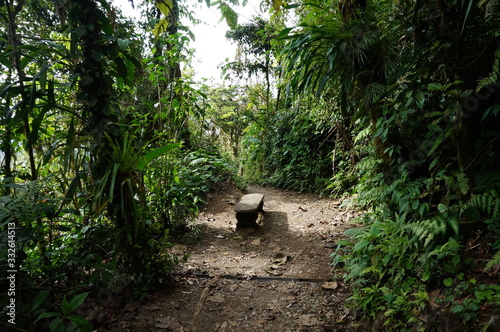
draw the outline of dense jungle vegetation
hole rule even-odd
[[[173,266],[186,259],[168,254],[171,236],[196,236],[196,226],[191,221],[208,192],[229,179],[347,198],[345,202],[365,212],[332,255],[333,264],[345,272],[340,277],[354,285],[350,304],[379,330],[395,331],[486,330],[500,318],[500,157],[500,2],[496,0],[320,0],[299,1],[261,0],[262,15],[241,26],[232,7],[238,0],[217,1],[145,0],[133,2],[144,13],[138,23],[126,17],[109,0],[0,0],[0,209],[2,290],[9,290],[11,271],[15,271],[15,294],[2,291],[2,327],[26,331],[52,330],[91,331],[91,325],[74,311],[85,301],[108,301],[111,296],[141,297],[165,283]],[[194,38],[186,24],[203,18],[194,16],[192,5],[217,7],[230,28],[227,37],[239,46],[239,56],[224,65],[225,85],[193,81],[189,43]],[[15,327],[7,304],[15,298]]]

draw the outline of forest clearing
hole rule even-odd
[[[500,327],[500,4],[499,0],[309,0],[255,0],[259,12],[242,24],[237,8],[249,1],[131,0],[138,18],[125,17],[118,4],[107,0],[0,0],[0,255],[2,319],[0,330],[37,332],[178,331],[499,331]],[[227,29],[225,37],[238,48],[236,55],[220,64],[221,80],[198,78],[192,26],[203,24],[198,8],[216,8]]]

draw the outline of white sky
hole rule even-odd
[[[208,9],[204,0],[200,5],[197,0],[189,0],[198,5],[195,10],[197,18],[205,22],[191,28],[196,38],[191,44],[191,48],[194,48],[196,52],[193,66],[196,72],[195,77],[196,80],[213,77],[216,82],[221,82],[220,71],[217,66],[225,62],[228,57],[230,61],[234,60],[236,52],[236,46],[231,44],[225,37],[225,33],[229,29],[225,21],[219,22],[221,16],[220,12],[216,6],[209,7]],[[245,7],[232,7],[239,14],[238,23],[241,24],[247,22],[254,16],[258,15],[260,0],[249,0]],[[128,0],[113,0],[116,6],[120,7],[122,11],[125,15],[133,17],[141,12],[138,8],[132,9]],[[140,0],[135,0],[136,5]],[[187,20],[183,24],[188,24]]]

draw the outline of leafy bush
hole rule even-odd
[[[244,160],[245,174],[251,181],[286,189],[321,193],[325,191],[332,173],[332,153],[330,145],[332,141],[328,112],[324,109],[307,109],[300,112],[291,112],[287,110],[280,110],[264,127],[256,123],[250,126],[243,141],[244,149]]]
[[[431,220],[415,223],[409,223],[406,214],[391,216],[380,212],[366,214],[363,221],[368,225],[360,228],[355,228],[346,232],[349,239],[337,242],[340,246],[332,256],[334,265],[343,264],[347,272],[345,279],[353,282],[356,287],[351,298],[362,310],[367,316],[374,319],[382,315],[384,325],[393,328],[408,328],[418,323],[418,313],[426,306],[428,298],[425,285],[436,281],[442,276],[446,276],[456,272],[461,260],[459,254],[460,244],[452,238],[443,237],[442,229],[438,227],[426,229],[435,223]]]
[[[187,152],[184,157],[163,157],[153,162],[146,175],[146,185],[149,191],[147,198],[153,220],[163,225],[164,229],[169,229],[175,232],[185,231],[189,221],[198,211],[199,205],[204,203],[203,197],[220,182],[230,177],[234,172],[230,165],[214,151],[204,150]]]
[[[69,303],[64,295],[61,305],[61,312],[42,312],[34,323],[36,324],[41,319],[51,318],[52,320],[49,325],[50,331],[53,332],[76,331],[81,332],[88,332],[92,331],[91,325],[82,317],[73,313],[85,300],[89,294],[88,292],[75,296]]]

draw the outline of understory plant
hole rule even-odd
[[[493,312],[499,308],[500,288],[495,284],[491,284],[488,278],[476,282],[472,274],[468,283],[464,276],[464,272],[472,268],[485,272],[495,264],[495,258],[477,266],[473,259],[468,259],[464,253],[471,248],[466,242],[471,240],[463,230],[468,226],[460,221],[464,219],[465,214],[470,213],[471,205],[477,206],[477,199],[473,198],[463,206],[439,206],[440,210],[428,211],[428,207],[421,202],[416,194],[414,202],[408,203],[404,200],[399,200],[401,204],[397,212],[388,208],[377,209],[367,213],[359,220],[361,225],[345,232],[347,239],[338,242],[339,247],[332,256],[334,265],[343,266],[346,272],[345,278],[353,283],[354,289],[350,299],[356,307],[387,330],[400,330],[427,329],[429,322],[438,315],[429,310],[430,305],[438,301],[452,306],[450,312],[459,316],[463,326],[474,326],[485,319],[477,313],[480,308],[491,308],[485,314]],[[490,237],[490,245],[486,244],[486,250],[498,250],[499,244],[498,229],[498,219],[490,214],[488,219],[474,228],[478,238],[484,233],[498,235]],[[481,205],[480,210],[484,213],[496,209],[496,205]],[[431,296],[436,289],[449,295],[436,299]]]
[[[147,198],[153,220],[160,223],[163,228],[178,234],[190,228],[190,221],[197,213],[200,207],[205,201],[205,195],[216,187],[218,183],[230,179],[235,172],[231,165],[222,158],[214,148],[195,150],[185,153],[183,157],[179,156],[165,156],[154,161],[149,168],[145,178],[146,186],[150,189]]]
[[[345,232],[346,238],[338,242],[339,247],[332,255],[334,265],[344,267],[345,277],[354,287],[350,302],[383,330],[427,330],[439,322],[449,324],[449,328],[486,326],[494,311],[499,309],[499,287],[484,275],[494,274],[490,269],[498,263],[498,249],[500,245],[500,204],[498,172],[487,171],[478,173],[471,186],[471,182],[464,173],[435,168],[429,177],[416,177],[415,168],[420,166],[409,160],[393,167],[393,174],[374,171],[384,162],[368,154],[356,167],[365,175],[357,185],[355,200],[358,206],[368,210],[357,221],[358,226]],[[435,310],[438,302],[450,310]],[[448,319],[454,315],[459,319]],[[480,271],[478,275],[471,271]]]
[[[250,180],[266,185],[303,192],[309,192],[324,193],[332,173],[332,150],[331,145],[335,140],[334,129],[331,125],[331,115],[326,105],[322,105],[313,107],[305,101],[303,106],[298,104],[295,110],[279,109],[270,119],[259,121],[249,126],[246,130],[246,135],[243,141],[243,153],[244,175]]]

